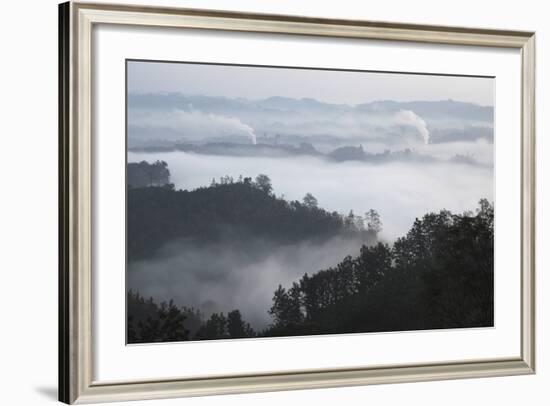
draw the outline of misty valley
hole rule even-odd
[[[493,327],[494,146],[494,82],[492,78],[202,64],[129,61],[127,67],[126,153],[127,343],[146,343],[484,327]]]
[[[253,178],[224,176],[193,190],[176,189],[170,181],[170,169],[165,161],[151,163],[128,163],[128,343],[135,343],[389,331],[488,326],[493,325],[493,207],[487,200],[481,200],[475,211],[457,214],[444,210],[427,214],[415,220],[406,234],[390,243],[380,239],[383,223],[377,210],[369,209],[364,214],[330,212],[320,207],[315,195],[305,192],[303,199],[289,201],[277,195],[268,175],[260,174]]]

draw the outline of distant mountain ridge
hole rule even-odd
[[[437,158],[408,149],[393,151],[385,151],[381,153],[370,153],[364,150],[362,146],[344,146],[335,149],[326,154],[319,152],[311,144],[303,143],[296,147],[285,144],[276,145],[259,143],[254,145],[247,144],[223,143],[208,143],[200,145],[186,144],[176,144],[170,145],[130,148],[132,152],[143,152],[147,153],[180,151],[197,154],[243,157],[273,157],[306,156],[321,158],[334,162],[358,161],[372,163],[403,162],[449,162],[480,166],[488,166],[477,161],[474,157],[456,154],[446,159]],[[137,165],[137,163],[129,163],[129,165]]]
[[[294,98],[275,96],[258,100],[172,93],[128,94],[128,148],[168,147],[177,144],[196,144],[217,143],[289,145],[295,147],[308,143],[320,152],[327,153],[339,147],[363,144],[369,152],[381,153],[386,150],[397,151],[429,144],[460,142],[475,143],[479,138],[493,144],[494,136],[494,107],[450,100],[402,102],[387,100],[352,105],[328,103],[310,98]]]
[[[128,108],[135,108],[167,109],[198,110],[226,114],[233,111],[247,111],[251,113],[266,112],[284,112],[288,113],[313,112],[349,112],[356,111],[382,113],[393,113],[402,110],[411,110],[425,118],[445,116],[472,120],[493,121],[494,110],[493,106],[482,106],[477,104],[452,100],[414,101],[403,102],[388,100],[373,101],[354,105],[329,103],[310,98],[294,98],[275,96],[263,99],[231,98],[217,96],[189,95],[181,93],[129,93],[128,98]]]

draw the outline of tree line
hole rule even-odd
[[[276,196],[269,177],[263,173],[254,178],[225,176],[217,180],[213,179],[210,185],[192,190],[176,190],[171,183],[155,187],[129,187],[127,193],[128,261],[152,258],[167,243],[180,239],[192,239],[197,242],[216,242],[228,237],[236,241],[261,238],[278,243],[288,244],[308,239],[318,243],[337,236],[362,239],[366,242],[374,240],[382,225],[380,217],[374,209],[369,211],[363,216],[356,215],[351,210],[347,216],[334,211],[330,212],[320,207],[316,198],[310,193],[306,193],[302,201],[288,201],[282,196]]]
[[[430,213],[415,221],[410,231],[391,246],[381,243],[371,246],[363,246],[358,256],[344,258],[337,266],[305,276],[288,288],[278,287],[273,296],[273,304],[269,312],[273,320],[272,325],[264,334],[269,336],[339,333],[393,331],[493,326],[493,252],[493,206],[486,200],[481,200],[476,213],[453,214],[445,210],[435,213]]]
[[[164,161],[157,160],[151,164],[145,161],[129,163],[127,165],[127,185],[130,187],[140,187],[161,186],[170,185],[170,172],[167,163]]]
[[[263,331],[255,331],[244,321],[240,312],[236,309],[228,313],[214,313],[207,319],[196,310],[176,307],[172,302],[156,305],[152,299],[146,300],[131,292],[128,297],[128,332],[129,342],[200,340],[228,338],[287,336],[323,334],[392,331],[493,326],[493,302],[494,265],[493,256],[494,209],[491,203],[482,198],[476,211],[456,214],[443,210],[438,213],[429,213],[416,220],[408,233],[391,245],[380,243],[362,246],[357,256],[346,256],[336,266],[319,271],[311,275],[307,274],[287,287],[279,286],[275,289],[269,311],[272,321]],[[138,317],[133,313],[136,301],[149,310]]]

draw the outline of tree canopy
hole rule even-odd
[[[129,291],[127,298],[127,335],[129,343],[224,339],[322,334],[394,331],[492,326],[494,321],[494,259],[494,207],[489,201],[482,199],[475,213],[454,214],[446,210],[428,213],[416,219],[408,233],[390,245],[375,239],[382,229],[382,221],[376,209],[369,209],[363,217],[351,211],[346,215],[324,210],[311,193],[306,193],[302,201],[289,201],[275,195],[270,178],[263,173],[254,178],[239,176],[236,180],[228,175],[212,180],[209,186],[191,190],[176,190],[169,182],[169,172],[165,162],[158,161],[152,164],[144,162],[128,165],[129,184],[128,195],[128,261],[153,258],[161,247],[169,242],[185,238],[200,242],[213,242],[251,238],[264,239],[274,244],[292,244],[304,241],[332,243],[330,239],[336,236],[360,238],[363,243],[359,250],[343,258],[334,258],[335,265],[303,276],[286,286],[275,285],[270,308],[266,310],[271,318],[271,324],[259,332],[254,330],[238,308],[204,314],[191,307],[180,306],[172,301],[157,303],[153,298],[145,299],[137,292]]]
[[[212,242],[228,236],[234,240],[245,239],[251,236],[281,243],[291,243],[309,239],[323,241],[338,235],[345,236],[359,236],[365,240],[374,237],[374,233],[347,221],[344,216],[336,212],[330,212],[318,207],[316,198],[309,193],[303,202],[286,200],[274,195],[270,179],[265,175],[257,175],[255,182],[249,177],[240,177],[236,180],[230,176],[223,176],[217,182],[214,178],[210,185],[193,190],[176,190],[169,186],[132,188],[128,190],[127,208],[128,240],[128,261],[153,257],[165,243],[184,238],[190,238],[196,241]]]
[[[493,302],[493,242],[494,212],[493,205],[482,199],[476,213],[453,214],[446,210],[428,214],[416,220],[407,235],[397,240],[392,246],[382,243],[362,246],[357,256],[347,256],[333,267],[321,270],[310,275],[306,274],[288,288],[279,285],[274,292],[270,312],[272,324],[262,331],[255,331],[244,321],[239,309],[226,313],[212,313],[209,318],[185,308],[178,308],[171,302],[157,306],[152,299],[146,300],[130,292],[128,311],[129,316],[128,335],[130,342],[212,339],[392,331],[493,326]],[[195,332],[191,335],[186,327],[186,318],[195,318]]]
[[[138,163],[128,163],[127,168],[127,182],[129,187],[163,186],[170,183],[170,173],[166,161],[156,161],[150,165],[147,161],[142,161]]]

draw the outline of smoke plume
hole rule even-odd
[[[222,138],[240,136],[249,138],[252,144],[256,144],[256,136],[252,128],[236,117],[204,112],[202,111],[193,109],[189,111],[185,110],[177,109],[166,111],[153,111],[141,109],[129,109],[129,121],[133,127],[147,129],[154,134],[158,134],[158,129],[166,129],[171,130],[170,134],[177,140],[182,138],[191,141],[201,141],[206,138],[210,137],[215,138]],[[166,132],[160,131],[166,139]]]
[[[426,122],[420,117],[411,110],[401,110],[395,115],[396,121],[400,124],[407,125],[415,127],[421,136],[425,144],[429,144],[429,133]]]

